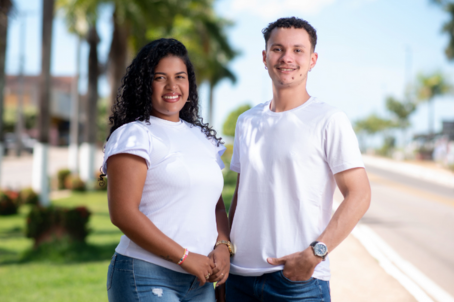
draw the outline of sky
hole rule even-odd
[[[454,63],[447,60],[443,51],[449,38],[440,30],[449,17],[442,9],[425,0],[237,0],[217,0],[215,8],[218,14],[233,21],[234,25],[227,31],[230,42],[241,54],[230,65],[239,81],[234,85],[227,80],[219,84],[214,92],[215,103],[214,128],[220,130],[229,112],[243,104],[255,105],[270,100],[272,96],[271,82],[263,65],[261,53],[264,48],[264,41],[261,30],[279,17],[297,16],[306,20],[317,29],[318,40],[316,50],[319,56],[317,64],[308,77],[308,88],[309,94],[343,110],[353,122],[372,113],[376,113],[386,117],[385,98],[390,95],[402,100],[406,83],[414,83],[418,73],[429,73],[439,70],[447,74],[454,84]],[[11,16],[8,37],[6,70],[8,74],[18,74],[21,37],[25,37],[25,73],[34,75],[40,73],[41,1],[25,0],[15,0],[17,12],[26,12],[25,18],[18,14]],[[55,75],[74,75],[76,68],[76,37],[67,32],[63,17],[57,14],[54,23],[51,72]],[[107,58],[112,32],[111,17],[112,7],[104,6],[101,10],[98,28],[101,39],[98,49],[100,59],[103,63]],[[454,120],[454,95],[436,99],[435,106],[436,130],[440,130],[442,120]],[[428,114],[426,104],[422,104],[411,118],[412,126],[410,133],[420,133],[428,130]],[[81,68],[81,92],[86,91],[88,48],[83,42]],[[206,115],[208,92],[203,84],[199,91],[202,107],[202,114]],[[107,96],[109,89],[107,80],[103,76],[100,80],[100,96]],[[20,24],[25,20],[25,36],[20,31]]]

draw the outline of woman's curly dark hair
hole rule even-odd
[[[119,127],[127,123],[135,121],[144,121],[148,122],[150,118],[152,107],[151,97],[153,92],[152,87],[152,83],[155,69],[161,59],[170,55],[176,56],[182,59],[187,68],[189,84],[189,102],[186,103],[179,114],[181,119],[195,126],[199,126],[201,130],[208,138],[212,138],[217,141],[218,146],[222,143],[221,138],[216,137],[216,131],[209,127],[208,123],[203,123],[203,119],[199,114],[199,101],[195,73],[186,48],[183,44],[175,39],[168,39],[162,38],[153,41],[144,46],[139,52],[128,68],[127,68],[117,95],[116,101],[112,108],[113,113],[109,118],[111,126],[108,140],[111,134]]]
[[[139,52],[136,57],[127,68],[120,87],[117,94],[116,101],[112,108],[113,113],[109,118],[111,126],[109,135],[106,140],[107,141],[116,129],[127,123],[135,121],[145,121],[149,123],[152,107],[151,97],[153,92],[152,85],[155,69],[161,59],[170,55],[180,57],[185,64],[187,68],[189,84],[189,98],[190,102],[187,102],[179,113],[179,117],[183,120],[195,126],[199,126],[204,134],[209,138],[213,138],[216,142],[218,147],[222,143],[221,138],[216,137],[216,131],[209,126],[208,123],[203,123],[203,119],[199,114],[199,101],[195,73],[186,48],[183,44],[175,39],[168,39],[162,38],[153,41],[144,46]],[[101,183],[103,174],[99,180]]]

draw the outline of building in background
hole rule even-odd
[[[57,146],[69,145],[69,125],[71,116],[72,100],[71,95],[74,83],[74,77],[57,76],[51,78],[51,91],[50,110],[51,116],[50,145]],[[23,105],[24,111],[35,111],[38,115],[39,81],[39,76],[23,76],[23,86],[21,89],[21,82],[19,76],[6,75],[5,98],[5,111],[11,110],[15,111],[22,89],[23,93]],[[36,137],[36,129],[32,128],[25,131],[32,137]]]

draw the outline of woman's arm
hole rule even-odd
[[[110,217],[113,224],[119,228],[123,233],[135,243],[146,250],[170,262],[177,263],[184,254],[185,249],[160,231],[143,213],[139,211],[139,206],[147,174],[147,166],[143,158],[129,154],[119,154],[109,157],[107,170],[108,178],[108,200]],[[198,278],[202,286],[205,282],[205,276],[212,273],[212,268],[214,268],[214,264],[212,260],[205,256],[190,252],[187,258],[181,265],[184,270]]]
[[[217,282],[217,286],[223,284],[227,279],[229,273],[230,265],[230,253],[226,244],[220,244],[216,246],[209,256],[214,262],[216,266],[209,280],[211,282]],[[216,206],[215,214],[216,214],[217,229],[218,233],[217,241],[229,241],[229,227],[228,220],[224,203],[221,195]]]

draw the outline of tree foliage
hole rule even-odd
[[[374,113],[363,119],[357,120],[354,124],[354,128],[357,133],[365,133],[369,135],[373,135],[383,131],[387,129],[396,127],[396,125],[393,121],[389,119],[383,118]]]
[[[430,101],[435,97],[444,95],[453,92],[453,85],[449,82],[448,77],[441,72],[437,71],[430,74],[419,74],[417,78],[417,97],[420,102],[425,102]]]
[[[431,2],[440,6],[447,12],[450,18],[449,19],[442,27],[442,31],[448,34],[449,38],[449,40],[448,44],[445,49],[445,53],[447,57],[450,61],[454,59],[454,1],[452,0],[430,0]]]
[[[386,107],[389,112],[393,115],[394,122],[399,128],[404,129],[408,128],[410,125],[409,118],[411,114],[415,111],[417,107],[415,103],[410,101],[404,101],[402,102],[391,96],[386,98]]]
[[[248,110],[252,107],[248,104],[239,107],[230,113],[227,118],[223,125],[223,134],[227,136],[234,137],[235,135],[235,130],[238,117],[243,113]]]

